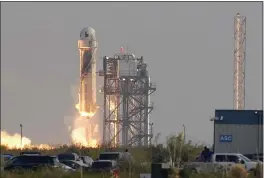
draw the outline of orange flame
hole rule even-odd
[[[111,97],[110,100],[109,106],[111,111],[114,111],[113,116],[114,114],[114,120],[118,121],[117,120],[117,114],[118,114],[116,110],[115,111],[116,107],[116,99],[115,97]],[[114,132],[115,137],[116,136],[114,140],[114,146],[116,146],[117,142],[117,134],[118,130],[117,129],[117,125],[116,123],[112,123],[111,125]]]
[[[97,147],[97,141],[96,139],[92,139],[88,140],[86,137],[87,133],[86,134],[86,129],[83,127],[79,127],[73,130],[71,135],[73,143],[76,144],[78,144],[85,147]]]
[[[93,112],[90,113],[86,112],[80,112],[80,106],[81,105],[77,104],[75,106],[77,110],[78,110],[81,117],[80,119],[76,118],[73,125],[74,128],[71,133],[71,136],[73,144],[80,145],[86,147],[96,147],[98,146],[98,142],[97,139],[96,139],[91,136],[93,132],[98,132],[95,128],[91,128],[91,127],[87,129],[87,126],[92,123],[87,124],[89,123],[84,124],[80,122],[85,121],[83,117],[87,117],[87,116],[91,118],[95,116],[95,113]],[[86,121],[88,122],[87,119]]]
[[[1,131],[1,145],[4,146],[5,146],[10,149],[18,149],[31,148],[46,149],[53,149],[53,147],[47,144],[33,145],[32,146],[31,141],[30,139],[26,137],[22,137],[22,143],[21,140],[21,135],[17,133],[16,133],[12,135],[9,134],[5,131]]]
[[[80,112],[80,106],[81,105],[77,104],[75,106],[78,111],[79,111],[80,115],[80,116],[84,117],[88,117],[92,118],[95,114],[95,112]]]

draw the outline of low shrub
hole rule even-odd
[[[229,173],[229,177],[234,178],[246,178],[248,174],[247,171],[243,165],[235,165],[235,167],[234,165]]]
[[[237,165],[233,166],[229,173],[225,172],[201,173],[194,173],[194,171],[188,168],[178,171],[179,174],[177,175],[172,175],[169,177],[174,178],[178,177],[181,178],[263,178],[263,174],[262,170],[263,170],[262,166],[259,164],[256,169],[255,174],[249,174],[243,165]]]
[[[259,162],[258,165],[257,165],[255,174],[256,178],[263,178],[263,167]]]

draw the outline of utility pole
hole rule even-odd
[[[23,141],[23,126],[24,125],[20,124],[20,127],[21,131],[20,129],[21,133],[21,151],[22,149],[23,143],[22,139]]]
[[[181,160],[182,148],[184,143],[185,145],[185,135],[186,133],[185,126],[183,123],[183,143],[182,140],[182,136],[180,139],[180,146],[179,155],[177,167],[179,168],[180,166]]]
[[[153,131],[153,124],[155,123],[151,122],[153,123],[149,123],[150,127],[150,147],[152,145]]]
[[[185,145],[186,139],[185,140],[186,136],[185,138],[186,133],[186,129],[184,123],[183,126],[183,135],[184,133],[183,138],[183,142]]]

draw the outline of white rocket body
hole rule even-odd
[[[94,116],[96,112],[97,107],[96,102],[96,59],[97,43],[95,34],[95,30],[89,27],[83,29],[80,34],[80,40],[78,40],[78,46],[80,54],[80,78],[79,99],[79,110],[82,116],[84,116],[90,118]]]

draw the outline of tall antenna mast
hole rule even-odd
[[[234,109],[237,110],[243,110],[245,107],[245,63],[246,43],[246,17],[244,16],[240,16],[239,12],[234,18]]]

